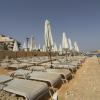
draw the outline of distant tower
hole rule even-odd
[[[29,49],[29,38],[27,36],[26,40],[27,44],[27,52]]]

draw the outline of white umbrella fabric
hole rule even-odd
[[[74,42],[74,48],[76,52],[79,52],[79,48],[76,42]]]
[[[68,38],[69,48],[71,51],[73,49],[71,40],[72,39]]]
[[[40,51],[41,48],[40,44],[39,44],[38,48]]]
[[[29,51],[32,51],[34,46],[33,41],[33,36],[31,36],[29,46]]]
[[[22,48],[25,50],[23,51],[27,51],[27,46],[25,42],[24,43]]]
[[[47,48],[52,49],[53,45],[53,40],[51,30],[50,23],[47,19],[45,22],[45,36],[44,34],[45,40],[45,45],[47,50],[49,49]]]
[[[45,37],[44,35],[45,39],[45,43],[46,51],[50,51],[47,53],[49,53],[51,64],[51,69],[53,67],[52,64],[51,51],[53,48],[53,40],[51,30],[50,22],[47,20],[45,22]]]
[[[54,46],[53,50],[54,48],[54,52],[57,51],[57,46],[55,42]]]
[[[68,49],[69,48],[68,41],[67,37],[65,32],[63,32],[62,43],[62,49]]]
[[[17,41],[14,42],[13,51],[17,52],[15,51],[19,51],[19,49]]]
[[[43,52],[46,52],[46,48],[44,44],[43,47]]]
[[[62,52],[62,48],[60,44],[59,47],[59,52]]]

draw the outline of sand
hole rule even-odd
[[[0,75],[3,74],[7,74],[13,70],[9,70],[2,67],[0,67]]]
[[[23,97],[17,96],[14,95],[5,91],[0,91],[0,100],[25,100]]]
[[[74,79],[73,79],[68,83],[63,85],[59,91],[59,100],[100,100],[100,63],[98,63],[98,60],[96,56],[93,57],[89,58],[88,58],[81,68],[79,69],[75,75]]]

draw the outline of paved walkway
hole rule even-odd
[[[83,65],[84,66],[80,68],[77,72],[74,79],[64,86],[62,88],[60,91],[59,96],[59,100],[63,100],[61,99],[66,100],[100,100],[100,63],[98,63],[98,60],[96,56],[93,57],[90,58],[89,57]]]

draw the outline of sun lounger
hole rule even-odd
[[[72,77],[70,76],[72,76],[70,71],[66,69],[47,69],[46,71],[51,73],[55,73],[61,75],[62,79],[66,81],[67,80],[70,78]]]
[[[13,78],[9,76],[5,75],[0,75],[0,90],[1,90],[5,87],[7,82],[11,81]]]
[[[62,84],[59,82],[62,82],[61,77],[59,74],[51,73],[47,72],[49,73],[45,72],[37,71],[39,72],[35,71],[31,72],[32,71],[21,69],[17,70],[13,72],[13,77],[24,79],[31,80],[32,81],[33,80],[47,83],[49,87],[50,90],[49,91],[51,98],[52,96],[51,90],[53,90],[54,93],[56,89],[55,86],[58,84]]]
[[[13,79],[12,78],[12,77],[5,75],[0,75],[0,84],[7,82]]]
[[[40,81],[48,83],[49,86],[53,87],[58,84],[61,80],[61,76],[54,73],[44,72],[35,72],[37,71],[33,72],[29,75],[31,77],[28,79]]]
[[[10,76],[14,77],[25,78],[26,79],[29,73],[30,75],[31,71],[22,69],[18,69],[18,70],[10,72],[10,74],[9,72]]]
[[[1,60],[1,65],[0,66],[4,68],[8,68],[8,67],[10,64],[10,62],[2,61]]]
[[[21,65],[17,63],[18,64],[14,63],[16,64],[12,64],[8,66],[8,68],[17,69],[26,67],[26,65]]]
[[[43,83],[44,82],[39,82],[27,80],[21,79],[15,79],[7,83],[7,85],[8,86],[4,87],[3,91],[4,90],[11,93],[16,94],[20,96],[25,97],[26,100],[37,100],[42,97],[42,96],[48,92],[48,88],[47,84]]]
[[[32,66],[28,68],[29,70],[34,71],[45,71],[47,69],[43,66]]]
[[[44,70],[43,72],[41,71],[32,71],[23,69],[19,69],[15,71],[8,73],[11,75],[9,76],[21,78],[26,79],[24,78],[29,79],[31,79],[44,81],[48,81],[48,83],[51,83],[49,84],[54,86],[54,83],[55,85],[57,80],[58,82],[61,78],[61,76],[56,74],[57,73],[54,73],[46,72],[46,69],[44,73]],[[53,75],[54,75],[54,76],[53,77]]]
[[[54,63],[52,65],[54,70],[55,69],[67,69],[71,71],[72,72],[76,72],[77,67],[73,65],[69,64],[65,65],[67,64]],[[48,63],[44,65],[48,67],[46,68],[50,68],[51,64],[49,63]]]
[[[32,65],[33,64],[23,63],[15,63],[11,64],[7,67],[9,68],[16,69],[20,69],[25,68]]]

